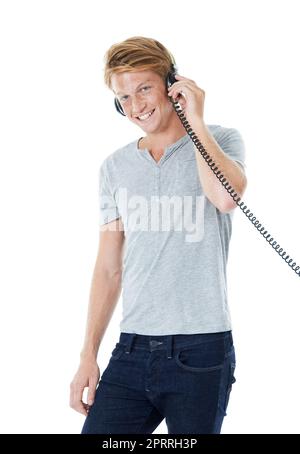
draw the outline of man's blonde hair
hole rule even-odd
[[[169,50],[157,40],[141,36],[133,36],[121,42],[113,44],[106,52],[104,58],[105,63],[104,72],[104,80],[106,85],[112,90],[111,79],[112,74],[128,71],[130,72],[138,70],[152,70],[164,80],[171,68],[171,64],[175,64],[175,59]]]

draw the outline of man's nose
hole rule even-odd
[[[133,114],[133,115],[137,115],[143,111],[145,106],[145,102],[143,102],[140,98],[136,97],[132,97],[131,109]]]

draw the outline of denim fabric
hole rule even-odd
[[[81,434],[151,434],[165,417],[169,434],[219,434],[228,404],[232,385],[235,381],[234,373],[236,362],[232,331],[203,334],[152,336],[121,332],[106,368],[100,377],[94,403],[90,408],[82,429]]]

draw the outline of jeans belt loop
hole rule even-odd
[[[136,333],[130,333],[129,338],[125,351],[125,353],[130,354],[131,350],[132,350],[132,346],[134,339],[136,335]]]
[[[172,358],[172,354],[173,340],[173,335],[169,335],[167,338],[167,358],[170,359]]]

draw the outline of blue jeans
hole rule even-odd
[[[121,332],[106,368],[100,377],[94,401],[85,420],[81,434],[151,434],[165,417],[169,434],[219,434],[226,411],[232,386],[235,381],[234,373],[235,367],[235,353],[231,331],[205,334],[151,336]]]

